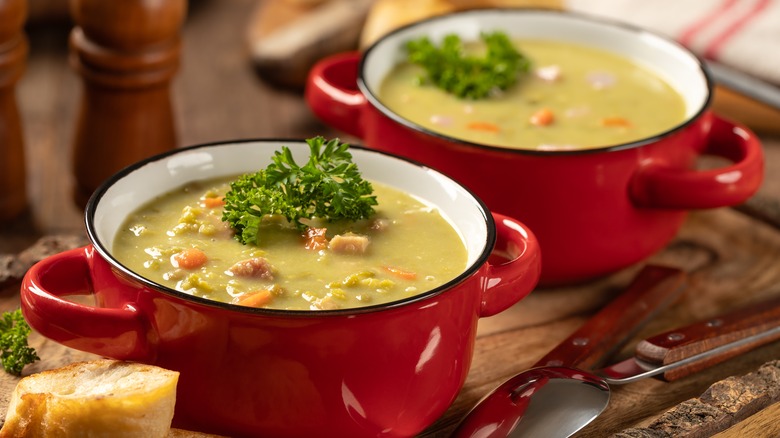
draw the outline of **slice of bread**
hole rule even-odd
[[[167,436],[171,427],[174,410],[179,373],[158,367],[136,363],[105,359],[77,363],[31,375],[20,380],[12,394],[5,422],[0,432],[0,437],[139,437],[150,438]]]

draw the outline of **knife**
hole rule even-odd
[[[635,356],[597,371],[596,374],[605,379],[610,385],[630,383],[651,376],[659,376],[668,381],[676,380],[694,373],[756,348],[780,339],[780,297],[776,297],[725,314],[653,336],[642,341],[637,345]]]
[[[780,87],[773,85],[758,78],[729,67],[723,64],[708,60],[706,66],[716,83],[722,85],[756,101],[769,106],[780,111]]]
[[[462,420],[452,436],[460,438],[527,436],[550,436],[548,428],[551,424],[556,430],[556,436],[570,436],[561,431],[566,430],[574,433],[588,423],[606,407],[609,396],[607,384],[584,371],[577,371],[577,377],[564,378],[567,382],[594,388],[597,395],[596,409],[586,409],[584,417],[568,415],[567,426],[561,426],[560,422],[539,421],[535,420],[548,411],[543,403],[539,405],[531,401],[531,395],[545,388],[545,392],[554,399],[558,405],[556,383],[559,370],[574,370],[574,366],[583,369],[604,362],[616,348],[632,338],[633,334],[660,311],[668,306],[680,296],[686,283],[686,274],[681,269],[657,265],[646,265],[634,278],[627,288],[535,364],[533,368],[520,373],[505,381],[482,399]]]
[[[625,290],[556,347],[536,362],[534,366],[568,366],[583,369],[593,369],[603,366],[610,357],[627,343],[638,331],[658,314],[680,298],[687,283],[687,275],[680,268],[651,264],[645,266],[634,278]]]

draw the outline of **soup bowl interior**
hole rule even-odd
[[[290,148],[297,163],[302,165],[308,160],[309,148],[304,141],[246,141],[198,146],[178,150],[149,159],[121,171],[95,192],[86,209],[87,230],[93,244],[105,259],[127,274],[147,283],[152,283],[126,267],[112,256],[113,243],[126,218],[137,209],[152,200],[188,183],[258,171],[270,164],[273,152],[285,145]],[[495,236],[493,219],[482,202],[461,185],[437,171],[385,153],[352,147],[350,151],[364,178],[393,187],[410,194],[439,210],[443,217],[450,222],[464,243],[467,251],[467,267],[462,275],[467,275],[484,263],[493,247]],[[167,290],[164,286],[153,284],[157,288]]]
[[[611,52],[628,59],[654,73],[668,84],[683,97],[685,104],[685,120],[689,120],[702,112],[710,99],[710,82],[702,63],[695,55],[674,41],[650,32],[634,27],[576,14],[539,10],[505,9],[477,9],[439,16],[403,27],[383,37],[365,51],[360,63],[358,86],[371,103],[392,118],[416,129],[424,129],[394,113],[383,104],[378,92],[384,79],[396,65],[406,60],[405,42],[425,36],[438,44],[447,34],[458,34],[464,41],[478,40],[482,32],[502,31],[513,39],[532,39],[563,42],[591,47]]]

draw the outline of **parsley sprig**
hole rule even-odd
[[[308,226],[301,220],[316,218],[335,220],[343,219],[358,220],[369,217],[374,211],[373,206],[377,205],[371,183],[363,179],[348,150],[349,146],[334,139],[327,141],[321,136],[306,140],[310,150],[308,162],[302,166],[296,163],[289,148],[285,146],[274,153],[271,164],[264,170],[244,175],[232,182],[230,191],[226,194],[222,220],[230,224],[236,232],[236,238],[244,244],[259,244],[258,233],[263,217],[267,215],[282,215],[296,228],[303,230]]]
[[[515,84],[520,73],[527,72],[530,67],[530,61],[517,50],[506,34],[498,31],[491,33],[482,33],[481,38],[486,47],[485,55],[480,57],[464,54],[459,35],[451,34],[445,36],[440,47],[436,47],[427,36],[407,42],[408,61],[424,68],[426,72],[422,83],[430,83],[460,98],[471,99],[481,99],[489,96],[497,90],[506,90]]]
[[[33,348],[28,346],[28,339],[31,329],[24,319],[20,309],[3,313],[0,319],[0,361],[6,372],[16,375],[20,375],[25,365],[32,363],[40,359]]]

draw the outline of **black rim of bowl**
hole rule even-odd
[[[673,39],[649,30],[627,23],[577,12],[530,8],[476,8],[434,16],[399,27],[379,38],[366,49],[359,59],[357,84],[358,88],[370,103],[387,117],[408,129],[422,133],[457,145],[521,155],[541,155],[545,156],[589,154],[637,148],[657,141],[685,128],[701,117],[709,108],[713,95],[713,82],[707,66],[700,57]],[[406,30],[426,24],[466,15],[478,15],[488,13],[527,15],[536,14],[563,16],[572,19],[600,24],[608,27],[619,28],[638,35],[645,34],[667,42],[689,56],[697,63],[706,83],[707,96],[698,111],[675,126],[651,136],[635,141],[613,145],[572,150],[541,150],[513,148],[474,142],[453,137],[428,129],[403,117],[386,107],[366,83],[363,74],[366,60],[376,48],[386,40]]]
[[[356,149],[402,161],[442,176],[467,192],[481,213],[486,227],[486,242],[481,254],[456,277],[437,287],[404,299],[361,307],[325,310],[292,310],[248,307],[191,295],[155,282],[126,267],[114,257],[97,235],[94,223],[97,208],[107,191],[118,181],[144,166],[150,163],[162,160],[174,155],[198,149],[228,146],[249,143],[303,143],[304,139],[276,138],[263,138],[261,139],[244,139],[210,142],[171,150],[147,158],[125,167],[105,180],[90,197],[85,208],[85,220],[87,235],[92,245],[104,260],[124,274],[146,287],[183,300],[207,306],[245,313],[284,316],[312,317],[353,315],[385,311],[419,302],[446,292],[472,275],[487,261],[496,243],[496,225],[491,213],[483,201],[469,189],[451,178],[428,166],[407,158],[357,145],[350,144],[350,149]]]

